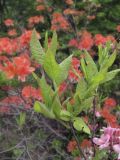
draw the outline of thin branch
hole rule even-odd
[[[93,100],[93,126],[92,135],[91,139],[93,148],[94,155],[93,155],[94,157],[96,153],[95,146],[95,145],[92,140],[94,138],[96,129],[96,115],[95,117],[96,109],[97,101],[97,97],[95,96]]]
[[[30,159],[31,160],[32,160],[32,158],[30,154],[28,149],[27,140],[25,139],[26,153],[27,151],[28,156]]]
[[[86,156],[82,150],[80,146],[78,138],[73,127],[72,122],[68,123],[70,124],[70,127],[74,137],[77,143],[77,146],[80,153],[85,160],[87,160]]]
[[[12,151],[13,150],[16,148],[20,147],[21,143],[22,144],[24,140],[23,140],[16,145],[6,150],[0,152],[0,154],[1,154]]]
[[[68,140],[68,139],[59,133],[57,132],[47,123],[46,122],[43,118],[42,120],[42,123],[53,133],[57,136],[64,140]]]

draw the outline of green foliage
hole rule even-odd
[[[37,37],[37,33],[35,29],[34,29],[32,33],[32,35],[30,45],[32,55],[32,59],[33,57],[38,63],[43,64],[43,62],[44,52],[42,47],[40,43],[39,42],[38,38]]]
[[[74,122],[73,123],[74,128],[79,131],[82,131],[88,134],[90,134],[90,129],[89,128],[83,120],[82,118],[77,118],[79,117],[75,118]]]
[[[71,61],[72,56],[71,56],[67,58],[60,64],[57,63],[55,59],[55,56],[57,48],[57,35],[54,31],[52,39],[50,46],[47,50],[45,54],[37,38],[36,32],[37,31],[33,30],[30,46],[31,46],[31,50],[33,58],[39,63],[44,65],[43,66],[43,67],[45,71],[52,80],[58,85],[64,81],[66,79],[68,75],[68,71],[70,67]],[[47,40],[45,40],[46,42],[44,43],[47,43]]]
[[[55,117],[52,111],[53,110],[48,109],[48,107],[44,104],[38,101],[37,100],[34,104],[34,111],[40,113],[45,114],[43,115],[49,118],[54,119]]]
[[[75,129],[79,131],[82,131],[88,134],[90,134],[90,129],[81,117],[78,116],[84,111],[86,114],[87,112],[93,105],[93,103],[94,97],[98,95],[97,89],[98,89],[100,85],[114,78],[116,74],[120,71],[120,69],[109,71],[109,69],[112,65],[114,62],[116,58],[116,51],[115,51],[111,54],[110,55],[111,50],[110,43],[107,44],[106,47],[99,46],[98,51],[98,64],[94,62],[94,61],[87,51],[84,52],[84,58],[81,59],[81,68],[84,74],[83,78],[79,77],[78,83],[76,87],[75,93],[72,97],[68,97],[62,102],[58,92],[59,85],[65,80],[66,80],[69,70],[72,56],[69,57],[64,60],[59,64],[57,62],[55,57],[57,49],[57,35],[54,31],[50,46],[48,48],[48,35],[46,35],[45,42],[45,53],[42,53],[44,56],[42,63],[42,66],[44,70],[42,73],[43,74],[41,78],[39,78],[34,72],[33,75],[34,77],[37,81],[42,93],[43,98],[43,102],[36,101],[34,105],[34,111],[42,114],[47,117],[61,121],[65,121],[66,123],[71,122],[72,122]],[[31,47],[33,56],[34,58],[36,54],[36,49],[39,53],[38,44],[36,47],[35,43],[32,43],[31,42]],[[47,74],[52,81],[52,85],[48,84],[45,77],[45,73]],[[37,40],[35,31],[34,29],[31,41],[32,42],[38,41]],[[74,100],[74,104],[70,104],[69,99],[71,98],[75,99]],[[39,43],[40,49],[40,50],[44,51],[43,50],[40,44]],[[32,47],[33,44],[34,44],[34,47]],[[38,57],[36,58],[40,58],[42,57]]]
[[[105,150],[97,150],[96,153],[95,158],[94,156],[93,160],[99,160],[97,159],[102,160],[105,156],[106,158],[107,151]]]
[[[26,113],[24,112],[20,112],[19,118],[18,116],[16,120],[19,127],[22,128],[25,123],[26,119]]]

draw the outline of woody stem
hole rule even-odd
[[[69,123],[70,127],[70,128],[76,141],[78,149],[80,153],[85,160],[87,160],[86,156],[82,150],[80,146],[78,138],[73,127],[72,122]]]

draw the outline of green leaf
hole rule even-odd
[[[76,101],[74,107],[74,113],[73,111],[74,116],[76,116],[80,114],[80,112],[84,111],[88,111],[88,108],[89,110],[92,106],[93,104],[93,97],[86,98],[83,102],[83,100],[81,101],[78,95],[76,98]]]
[[[111,80],[116,76],[119,71],[120,73],[120,69],[116,69],[116,70],[111,71],[107,73],[105,79],[102,83],[103,83],[107,82]]]
[[[61,110],[60,115],[60,119],[64,120],[65,121],[70,121],[71,116],[70,112],[69,112],[65,110]]]
[[[56,54],[57,46],[58,48],[57,35],[55,31],[54,30],[52,38],[49,49],[47,50],[50,50],[54,56]]]
[[[43,98],[44,101],[46,106],[48,106],[48,108],[51,108],[52,102],[52,98],[53,94],[54,94],[52,89],[51,86],[48,85],[44,76],[42,76],[41,80],[34,72],[33,74],[34,78],[36,79],[41,90],[41,91]]]
[[[103,61],[105,63],[102,63],[102,65],[100,69],[102,69],[100,70],[104,69],[108,70],[109,66],[110,68],[114,62],[116,58],[116,51],[113,51],[115,52],[111,55],[110,56],[110,57]]]
[[[81,111],[84,111],[82,110],[86,111],[92,107],[93,105],[93,98],[95,97],[89,97],[89,98],[84,100],[81,104]]]
[[[84,76],[86,79],[87,80],[88,79],[87,74],[85,61],[82,57],[81,62],[81,64],[82,70],[84,74]]]
[[[87,89],[87,84],[84,79],[85,78],[81,78],[78,83],[76,89],[75,97],[78,96],[80,96],[78,97],[82,100],[83,99]]]
[[[60,68],[55,59],[55,55],[50,51],[52,50],[47,50],[49,51],[45,54],[43,67],[44,67],[45,72],[47,73],[50,78],[58,84],[62,83],[61,82]]]
[[[100,66],[103,60],[103,50],[102,45],[99,45],[98,48],[98,58],[99,56],[98,62]]]
[[[52,111],[48,109],[45,105],[45,104],[42,103],[38,101],[37,100],[34,104],[34,108],[36,111],[36,108],[38,112],[38,109],[40,114],[41,113],[45,116],[49,118],[54,119],[55,117],[55,116]],[[38,108],[39,106],[39,109]]]
[[[94,75],[98,72],[97,67],[95,63],[92,58],[87,51],[83,54],[85,54],[85,58],[83,59],[82,57],[81,62],[81,66],[85,77],[88,82],[89,82]]]
[[[61,81],[60,79],[61,83],[67,78],[69,69],[70,69],[72,59],[72,55],[70,56],[61,62],[59,66],[60,66],[61,74]]]
[[[45,37],[44,45],[45,51],[46,52],[48,48],[48,32],[46,32]]]
[[[45,54],[41,45],[37,37],[37,34],[35,28],[32,33],[31,41],[30,42],[30,49],[32,54],[32,58],[36,60],[39,64],[43,64],[44,58],[44,54]]]
[[[107,151],[108,150],[97,150],[95,156],[92,160],[101,160],[106,157]]]
[[[40,105],[37,101],[34,103],[34,107],[33,107],[35,112],[40,113],[41,113],[41,109]]]
[[[87,65],[86,66],[86,72],[88,79],[92,80],[91,79],[91,77],[93,77],[98,71],[97,67],[95,63],[92,58],[86,50],[85,53],[85,60]]]
[[[24,112],[20,112],[20,114],[18,118],[17,117],[17,122],[20,127],[22,127],[25,123],[26,117],[26,113]]]
[[[51,107],[53,113],[55,114],[56,118],[59,118],[60,116],[60,112],[62,107],[59,99],[58,93],[57,92],[55,93],[54,94]]]
[[[104,70],[102,70],[99,72],[92,78],[91,83],[92,84],[95,86],[99,85],[105,78],[107,73],[106,69]]]
[[[73,107],[68,101],[67,106],[67,111],[71,113],[73,113]]]
[[[61,84],[67,77],[68,76],[68,72],[70,67],[72,56],[71,56],[66,59],[60,64],[57,63],[55,59],[55,55],[50,51],[52,50],[48,50],[48,51],[45,55],[44,59],[44,63],[43,66],[45,71],[52,80],[55,81],[57,85]]]
[[[73,123],[74,128],[79,131],[82,131],[88,134],[90,134],[90,130],[88,126],[86,124],[82,118],[77,117],[77,119],[76,117]]]

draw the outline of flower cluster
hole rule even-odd
[[[98,145],[100,149],[102,149],[106,148],[112,150],[116,153],[118,154],[118,160],[120,159],[120,130],[119,128],[115,128],[107,127],[108,128],[103,128],[103,133],[100,138],[93,138],[93,142],[97,145]]]
[[[53,15],[53,18],[51,22],[52,26],[51,25],[51,30],[68,30],[69,28],[69,24],[62,14],[57,12],[55,13],[53,13],[52,17]]]
[[[7,53],[9,55],[11,55],[15,53],[18,49],[18,45],[17,41],[18,43],[17,39],[12,39],[5,37],[4,38],[0,38],[0,54]]]
[[[14,26],[14,21],[11,19],[6,19],[4,22],[4,23],[7,27]]]
[[[75,47],[81,50],[85,50],[83,49],[90,50],[91,49],[94,43],[91,33],[87,32],[88,31],[83,31],[80,37],[79,41],[75,39],[70,40],[68,45],[71,46]]]
[[[42,97],[40,89],[37,89],[33,87],[30,85],[29,86],[25,86],[22,90],[22,96],[26,99],[33,98],[31,99],[36,99],[42,101]]]
[[[34,17],[30,17],[28,20],[29,26],[32,26],[32,28],[35,24],[44,23],[44,16],[32,16]]]
[[[95,37],[92,37],[91,33],[90,33],[87,31],[83,31],[80,36],[79,40],[75,39],[71,39],[68,44],[70,46],[77,48],[81,50],[86,50],[90,51],[91,49],[94,45],[96,46],[100,45],[104,45],[107,43],[105,42],[111,41],[113,45],[116,41],[115,38],[111,35],[106,36],[106,37],[101,34],[96,34]]]
[[[16,76],[17,76],[19,80],[24,81],[25,81],[27,75],[28,75],[34,71],[34,69],[35,68],[31,67],[31,63],[28,56],[24,55],[20,55],[22,56],[12,58],[12,63],[9,59],[9,61],[6,61],[5,65],[1,68],[2,70],[3,71],[4,71],[8,78],[11,79],[15,77]]]

